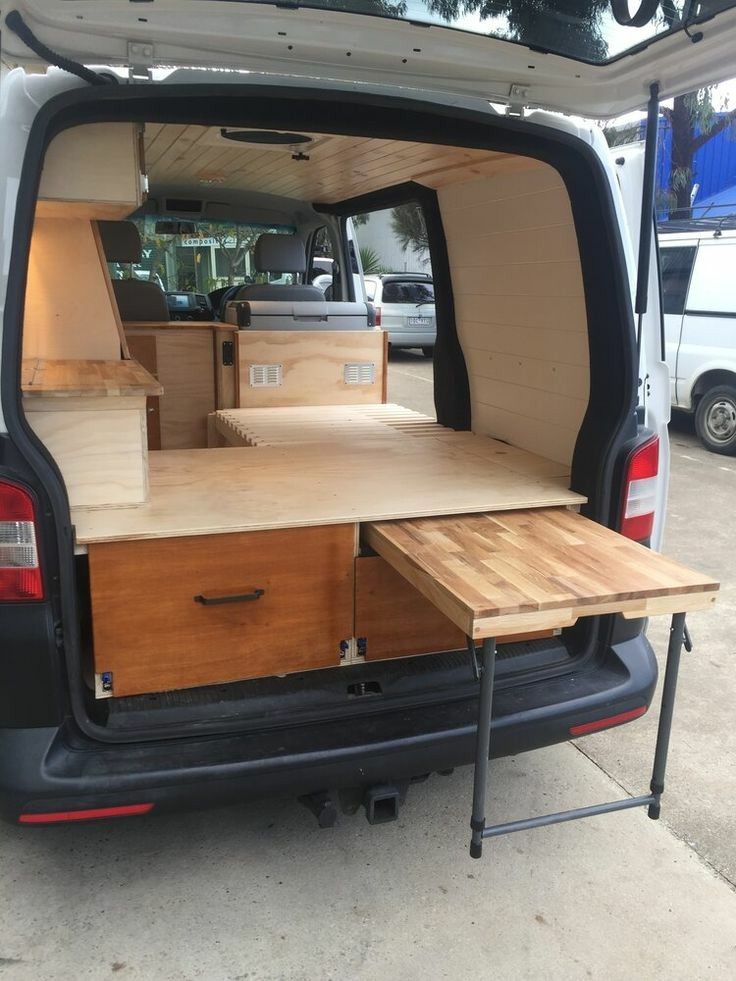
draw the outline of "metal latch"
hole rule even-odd
[[[155,50],[153,42],[137,41],[127,41],[127,54],[129,69],[128,81],[134,82],[151,82]]]
[[[525,109],[528,103],[529,90],[527,86],[514,83],[510,87],[508,104],[506,110],[506,114],[512,116],[517,116],[523,118]]]

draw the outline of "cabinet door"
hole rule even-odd
[[[340,665],[340,643],[351,638],[353,630],[354,525],[93,544],[89,546],[95,672],[111,673],[112,695],[120,696],[180,689]]]

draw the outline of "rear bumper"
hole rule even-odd
[[[283,794],[298,795],[330,788],[363,787],[396,781],[469,763],[473,759],[477,700],[466,697],[420,708],[378,712],[361,718],[217,737],[201,737],[143,743],[103,744],[84,737],[71,723],[60,728],[0,729],[0,812],[4,818],[16,822],[21,814],[96,808],[152,801],[155,811],[222,804]],[[649,704],[656,684],[656,661],[643,634],[611,648],[602,664],[555,678],[496,691],[493,728],[494,755],[509,755],[568,740],[570,726]]]

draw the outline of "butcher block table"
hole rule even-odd
[[[685,613],[713,606],[719,584],[566,508],[540,508],[479,514],[369,523],[362,526],[363,541],[378,553],[465,633],[480,685],[470,855],[479,859],[484,838],[634,807],[647,806],[650,818],[659,818],[681,651],[686,636]],[[569,626],[581,617],[613,613],[636,619],[669,613],[672,618],[650,790],[649,794],[486,827],[485,805],[491,743],[491,723],[497,639],[521,632]],[[476,640],[482,643],[480,664],[476,656]]]

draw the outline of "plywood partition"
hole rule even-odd
[[[473,430],[568,464],[589,399],[589,361],[586,314],[577,240],[568,196],[558,172],[547,165],[504,169],[494,175],[443,186],[438,191],[452,275],[457,329],[469,371]]]
[[[385,379],[387,351],[387,334],[379,330],[347,331],[249,331],[236,332],[236,361],[238,376],[239,407],[261,407],[380,403],[385,401]],[[370,380],[353,380],[346,366],[361,366]],[[265,379],[269,384],[260,384]]]
[[[99,250],[93,223],[86,219],[36,218],[33,229],[27,280],[23,336],[23,358],[115,360],[121,357],[121,339],[118,316]]]

